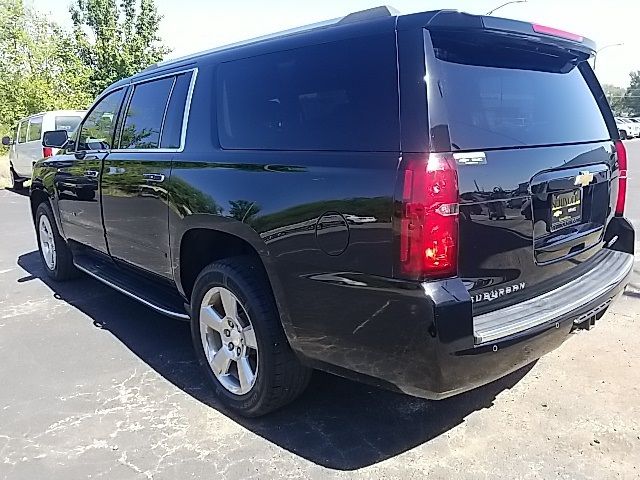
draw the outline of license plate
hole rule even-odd
[[[576,189],[570,192],[552,194],[551,203],[551,226],[550,230],[553,232],[569,226],[575,225],[581,223],[582,209],[582,189]]]

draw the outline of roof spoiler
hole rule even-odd
[[[583,36],[546,26],[492,16],[478,16],[451,10],[442,10],[432,17],[427,23],[426,28],[472,28],[513,34],[536,38],[543,42],[556,44],[592,55],[596,49],[595,42]]]
[[[374,19],[381,18],[398,16],[400,12],[392,6],[385,5],[351,13],[345,16],[338,21],[337,24],[342,24]]]

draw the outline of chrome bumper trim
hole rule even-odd
[[[634,258],[631,254],[609,250],[603,251],[602,258],[598,258],[598,265],[583,275],[556,289],[539,296],[512,306],[493,311],[474,317],[474,341],[476,345],[495,341],[553,321],[573,311],[605,294],[623,281],[633,267]]]

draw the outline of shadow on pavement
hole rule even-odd
[[[7,188],[4,189],[12,193],[22,196],[29,197],[29,188],[15,189]]]
[[[533,364],[486,386],[446,400],[433,402],[378,389],[320,372],[315,373],[307,390],[296,402],[275,413],[259,419],[245,419],[228,412],[218,403],[208,387],[192,352],[189,325],[160,315],[91,278],[84,276],[77,280],[61,283],[51,281],[42,268],[38,251],[19,256],[18,264],[29,274],[17,281],[41,280],[50,287],[55,297],[63,300],[89,316],[96,327],[110,332],[129,349],[166,379],[201,402],[220,411],[253,432],[287,450],[324,467],[340,470],[352,470],[368,466],[399,454],[436,437],[463,422],[464,418],[474,411],[490,407],[498,393],[513,386],[531,369]]]

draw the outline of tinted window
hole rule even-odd
[[[114,131],[117,117],[124,94],[124,90],[120,89],[109,94],[101,100],[87,116],[82,126],[78,142],[77,150],[99,150],[110,149],[113,142]]]
[[[174,81],[174,77],[168,77],[162,79],[136,85],[125,117],[120,144],[120,149],[143,149],[158,148],[163,120],[168,100]]]
[[[284,51],[221,64],[218,73],[218,132],[222,148],[239,149],[328,150],[383,151],[399,150],[398,110],[395,41],[392,35],[366,37]]]
[[[41,139],[43,117],[36,117],[29,120],[29,123],[27,137],[27,141],[37,141]]]
[[[26,121],[22,121],[19,126],[18,141],[19,143],[23,143],[26,142],[27,136],[27,130],[28,122]]]
[[[79,124],[83,117],[77,116],[55,116],[55,130],[66,130],[67,132],[71,132],[75,130]]]
[[[467,150],[591,141],[608,139],[609,135],[603,116],[581,70],[589,67],[576,56],[551,46],[533,45],[526,41],[504,40],[492,35],[465,35],[437,32],[431,32],[438,64],[439,85],[447,107],[452,148]]]
[[[176,77],[176,81],[169,102],[166,113],[165,120],[162,130],[162,137],[160,145],[161,148],[180,148],[182,127],[187,96],[192,76],[191,72]]]

